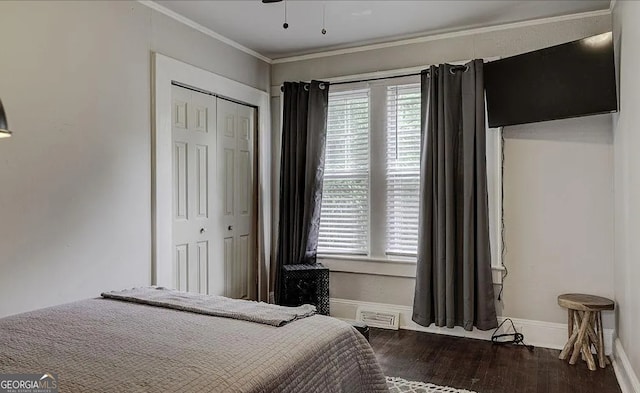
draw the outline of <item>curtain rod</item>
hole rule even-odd
[[[358,80],[354,80],[337,82],[325,82],[331,85],[336,85],[356,83],[366,82],[373,81],[389,79],[400,78],[412,76],[417,76],[421,75],[421,71],[417,73],[406,74],[383,77],[367,78]],[[284,86],[282,84],[279,89],[284,92]],[[428,73],[430,70],[424,70]]]
[[[336,82],[326,82],[330,85],[338,85],[355,83],[368,82],[373,81],[390,79],[407,77],[412,76],[419,76],[424,72],[429,76],[429,69],[426,69],[421,72],[406,74],[383,77],[368,78],[356,80]],[[451,71],[463,71],[463,72],[468,70],[468,66],[464,65],[455,65],[451,67]],[[283,91],[284,87],[282,85],[279,90]]]
[[[346,84],[357,83],[373,81],[390,79],[407,77],[412,76],[417,76],[421,75],[421,71],[417,73],[416,73],[397,75],[384,77],[368,78],[357,80],[346,81],[336,82],[329,82],[329,85],[337,85]],[[428,70],[425,71],[428,73]]]

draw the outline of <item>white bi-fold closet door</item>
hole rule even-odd
[[[175,288],[186,291],[228,296],[235,298],[253,298],[255,294],[255,250],[254,221],[255,199],[254,172],[255,108],[177,86],[172,86],[173,202],[173,280]]]

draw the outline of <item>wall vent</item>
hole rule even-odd
[[[398,330],[399,328],[399,312],[395,312],[386,310],[378,310],[367,307],[358,307],[356,316],[356,320],[364,323],[371,327],[374,327],[387,329]]]

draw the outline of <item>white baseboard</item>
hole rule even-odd
[[[619,339],[615,340],[614,350],[612,358],[612,364],[621,389],[623,393],[640,393],[640,382],[638,377],[635,373]]]
[[[346,299],[330,298],[331,315],[340,319],[355,320],[357,308],[363,306],[379,310],[395,311],[400,313],[400,329],[413,330],[462,337],[486,340],[490,340],[493,331],[481,331],[474,328],[472,331],[467,331],[460,327],[456,327],[452,329],[432,326],[426,327],[419,325],[412,321],[412,307],[408,306],[358,301]],[[526,343],[534,346],[555,349],[562,349],[567,340],[567,324],[512,318],[518,332],[524,334]],[[614,329],[604,329],[605,354],[612,355]],[[499,323],[508,317],[498,317]],[[640,393],[640,391],[630,391],[634,393]]]

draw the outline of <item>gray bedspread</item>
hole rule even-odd
[[[371,348],[363,337],[349,325],[333,318],[316,315],[278,327],[238,320],[101,298],[78,302],[0,319],[0,373],[57,373],[61,392],[335,392],[387,392],[385,380]]]
[[[162,287],[143,287],[117,291],[101,293],[102,297],[169,308],[215,316],[237,319],[277,326],[281,326],[292,321],[316,314],[315,306],[307,304],[296,307],[287,307],[260,302],[227,298],[228,297],[210,295],[173,290]]]

